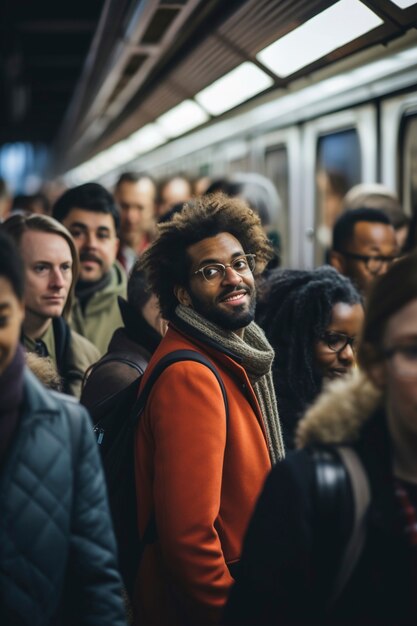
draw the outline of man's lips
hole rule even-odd
[[[229,304],[240,304],[249,293],[248,290],[242,289],[237,290],[221,296],[218,300],[219,302]]]

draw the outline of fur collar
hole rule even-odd
[[[329,384],[325,390],[308,410],[298,426],[296,436],[296,447],[300,448],[313,444],[342,444],[354,442],[358,437],[363,426],[382,401],[382,393],[363,372],[356,370],[342,380],[338,380]]]

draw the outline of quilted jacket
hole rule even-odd
[[[67,624],[72,625],[121,626],[125,624],[120,578],[116,568],[115,543],[108,511],[107,498],[97,449],[87,412],[68,396],[47,391],[27,369],[25,373],[24,402],[19,426],[0,477],[0,625],[5,626],[53,626]]]

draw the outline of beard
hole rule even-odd
[[[255,294],[255,290],[246,289],[250,299],[250,303],[248,309],[245,304],[234,307],[229,311],[222,310],[218,305],[210,303],[190,291],[189,293],[194,310],[209,321],[226,330],[235,331],[239,330],[247,326],[254,320],[256,303]],[[232,289],[221,295],[221,297],[226,297],[234,292],[243,289],[240,286],[239,289]]]

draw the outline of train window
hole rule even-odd
[[[417,211],[417,114],[404,119],[402,139],[402,184],[403,188],[402,199],[405,212],[410,215]]]
[[[334,223],[341,211],[343,197],[350,187],[361,182],[361,155],[359,139],[356,128],[324,135],[318,137],[316,168],[316,214],[315,219],[316,245],[315,258],[316,264],[324,263],[326,251],[331,243],[331,231]]]
[[[278,247],[282,264],[287,266],[289,258],[289,241],[288,218],[289,196],[289,176],[288,153],[287,149],[285,145],[271,147],[267,149],[265,157],[265,174],[274,184],[278,192],[281,202],[281,210],[278,214],[276,223],[272,225],[272,230],[270,234],[274,244]]]

